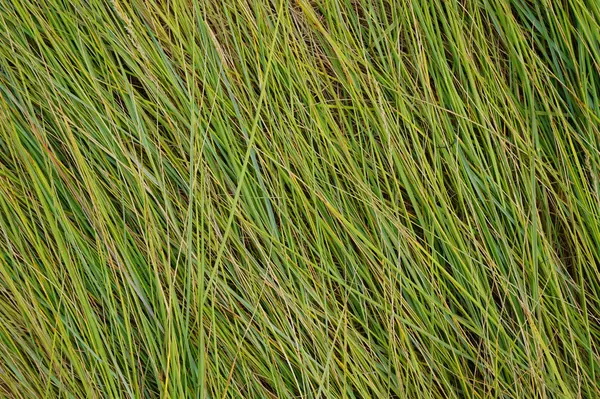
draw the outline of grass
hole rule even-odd
[[[600,398],[600,2],[581,0],[371,0],[208,0],[0,0],[0,398]]]

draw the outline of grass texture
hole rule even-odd
[[[600,398],[600,2],[583,0],[0,0],[0,398]]]

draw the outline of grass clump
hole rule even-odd
[[[0,397],[15,398],[600,398],[600,282],[598,268],[600,261],[600,2],[576,0],[357,1],[351,0],[233,1],[159,0],[0,0]]]

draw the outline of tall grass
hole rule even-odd
[[[589,0],[367,0],[38,0],[0,0],[0,397],[19,398],[598,398],[600,394],[600,2]]]

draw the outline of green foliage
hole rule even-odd
[[[600,389],[600,2],[583,0],[370,0],[37,0],[0,0],[0,397],[19,398],[598,398]]]

